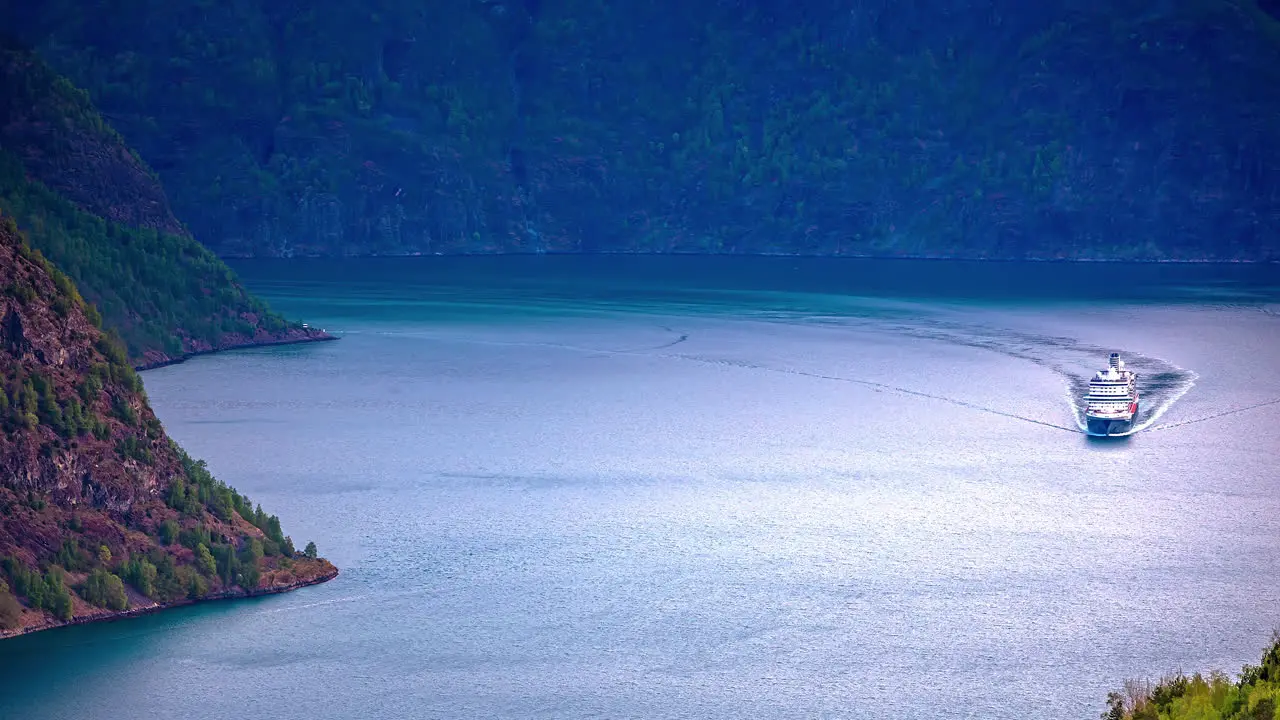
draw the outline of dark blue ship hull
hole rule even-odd
[[[1131,431],[1137,418],[1137,403],[1135,403],[1134,412],[1129,420],[1105,419],[1086,417],[1087,429],[1088,434],[1106,436],[1123,434]]]
[[[1092,435],[1115,435],[1125,433],[1131,430],[1133,425],[1132,420],[1127,421],[1117,420],[1107,420],[1091,418],[1087,420],[1087,431]]]

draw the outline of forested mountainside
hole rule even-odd
[[[298,340],[320,335],[276,315],[240,285],[226,265],[196,240],[176,218],[158,178],[96,111],[85,92],[54,72],[36,56],[0,38],[0,209],[18,221],[33,245],[70,276],[103,317],[106,326],[121,334],[133,364],[144,366],[166,362],[193,353],[246,344]]]
[[[271,256],[524,251],[754,252],[1070,258],[1276,258],[1280,228],[1280,31],[1275,0],[1198,0],[1032,3],[1010,0],[676,2],[672,0],[473,0],[336,2],[332,0],[125,0],[107,5],[50,0],[11,4],[2,20],[82,88],[162,179],[178,215],[218,254]]]
[[[11,218],[0,215],[0,467],[0,635],[198,599],[268,592],[324,580],[337,573],[331,564],[315,555],[314,545],[298,554],[276,518],[212,477],[202,462],[193,460],[165,435],[118,340],[104,333],[71,281],[38,252],[25,244]]]

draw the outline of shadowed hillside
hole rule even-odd
[[[1276,257],[1280,223],[1280,39],[1280,24],[1254,0],[1033,4],[1005,0],[683,3],[649,0],[450,0],[426,4],[387,0],[360,3],[240,0],[221,4],[132,0],[96,11],[65,0],[12,7],[6,20],[90,95],[164,182],[175,208],[202,241],[224,255],[367,254],[514,251],[668,251],[1167,259]]]
[[[86,94],[52,71],[40,59],[15,46],[0,42],[0,207],[26,231],[33,245],[68,273],[110,327],[124,338],[131,360],[140,366],[162,363],[194,353],[246,344],[316,339],[323,335],[282,319],[245,290],[217,257],[195,240],[174,216],[159,180],[95,110]]]

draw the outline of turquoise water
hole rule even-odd
[[[277,308],[343,336],[340,342],[226,353],[144,373],[147,392],[170,433],[217,474],[280,516],[297,545],[312,539],[343,571],[336,581],[281,596],[184,608],[141,619],[48,632],[0,643],[0,718],[702,717],[1091,718],[1125,678],[1255,662],[1280,620],[1280,493],[1273,449],[1280,447],[1280,315],[1275,268],[1241,266],[1028,265],[730,258],[420,258],[414,259],[240,264],[236,270]],[[1072,396],[1112,349],[1139,368],[1147,404],[1139,434],[1101,442],[1081,435]]]

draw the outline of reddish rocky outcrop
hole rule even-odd
[[[169,439],[148,404],[141,385],[120,344],[94,325],[72,283],[36,252],[25,245],[10,219],[0,216],[0,427],[0,557],[9,563],[7,588],[0,585],[0,636],[65,624],[116,617],[201,600],[279,592],[333,578],[338,572],[328,561],[295,553],[276,520],[210,476],[201,464],[193,462]],[[127,576],[129,563],[144,560],[161,573],[147,598],[131,588],[128,609],[112,610],[90,604],[78,589],[91,571]],[[26,598],[17,622],[2,611],[20,591],[15,572],[59,577],[61,586],[72,590],[70,607],[57,615]],[[215,569],[197,563],[197,535],[219,556]],[[0,581],[6,580],[6,570],[0,566]]]

